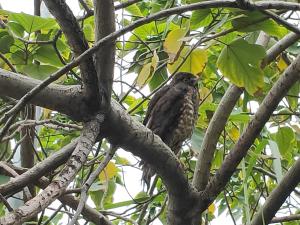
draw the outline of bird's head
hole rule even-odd
[[[171,83],[174,84],[178,84],[176,83],[182,82],[190,86],[196,87],[198,83],[199,79],[200,78],[190,73],[186,72],[178,72],[173,78]]]

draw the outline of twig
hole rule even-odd
[[[17,71],[16,70],[10,61],[1,53],[0,54],[0,58],[8,65],[11,70],[11,71],[16,73]]]
[[[120,216],[122,215],[112,212],[106,212],[102,214],[107,215],[109,215],[122,220],[130,223],[135,225],[139,225],[137,222],[132,219],[128,218],[124,217],[126,216]]]
[[[13,209],[4,197],[0,192],[0,198],[1,202],[5,205],[9,212],[13,211]]]
[[[111,147],[107,153],[107,154],[104,159],[100,164],[98,168],[91,174],[89,178],[85,183],[82,188],[81,192],[81,196],[76,212],[73,217],[72,220],[67,224],[70,225],[74,225],[82,211],[87,198],[87,193],[90,187],[96,178],[100,173],[106,166],[112,158],[118,147],[112,146]]]
[[[292,24],[291,24],[276,14],[272,12],[271,11],[258,9],[259,11],[268,16],[278,23],[279,24],[285,27],[295,33],[299,35],[300,35],[300,29]]]
[[[293,215],[286,216],[280,217],[275,217],[270,221],[270,225],[272,223],[279,223],[291,221],[300,220],[300,214],[295,214]]]

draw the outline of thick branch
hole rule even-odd
[[[24,222],[44,209],[55,200],[62,195],[66,188],[73,180],[87,158],[87,156],[92,148],[100,131],[100,125],[103,121],[103,116],[97,117],[92,120],[84,124],[83,130],[76,147],[72,155],[65,166],[60,173],[51,183],[47,188],[34,198],[25,203],[25,204],[17,209],[1,218],[0,219],[0,224],[6,224],[4,225],[15,224],[20,224]]]
[[[280,40],[268,50],[268,53],[261,63],[261,67],[263,68],[271,62],[276,59],[277,56],[279,55],[286,49],[294,43],[300,39],[300,34],[290,33]]]
[[[105,109],[108,110],[109,108],[111,96],[113,79],[114,71],[115,53],[116,45],[114,40],[107,43],[99,50],[95,54],[95,63],[98,79],[98,85],[100,93],[100,96],[104,96],[101,109]],[[95,40],[98,41],[115,31],[115,14],[113,0],[94,0],[94,6],[95,28]]]
[[[300,220],[300,214],[296,214],[292,215],[279,217],[275,217],[270,221],[270,225],[272,223],[278,223],[287,222],[291,221]]]
[[[47,87],[41,90],[40,93],[30,100],[30,103],[36,105],[50,109],[55,110],[70,116],[72,118],[78,120],[82,120],[89,110],[89,109],[84,99],[81,94],[81,90],[79,86],[68,86],[52,84]],[[0,70],[0,96],[9,96],[15,99],[20,99],[28,92],[41,83],[41,81],[34,79],[18,74],[1,69]]]
[[[45,3],[48,9],[58,22],[61,28],[67,39],[70,46],[76,57],[77,57],[88,49],[88,44],[85,38],[83,33],[78,24],[76,19],[71,10],[66,3],[65,0],[44,0]],[[96,71],[93,62],[92,56],[91,55],[80,62],[80,68],[81,72],[86,92],[87,90],[87,96],[92,96],[96,97],[97,93],[98,93]]]
[[[300,79],[300,56],[298,56],[293,62],[285,71],[278,80],[260,105],[253,119],[252,119],[234,147],[229,153],[225,159],[221,167],[216,174],[209,183],[202,194],[208,199],[200,203],[201,207],[200,207],[202,211],[207,208],[209,203],[215,199],[218,194],[222,191],[232,175],[241,161],[243,157],[245,157],[248,151],[255,139],[259,134],[277,106],[281,100],[292,86],[296,82]]]
[[[205,134],[196,166],[194,175],[193,180],[193,186],[199,191],[203,190],[207,184],[209,177],[211,165],[213,157],[216,147],[218,140],[227,122],[227,120],[232,110],[239,98],[243,91],[243,89],[236,86],[232,84],[226,92],[218,106],[218,108],[211,119],[210,124]]]
[[[94,53],[102,46],[106,43],[112,42],[122,35],[142,25],[150,22],[154,20],[169,16],[174,14],[178,14],[193,10],[209,8],[229,7],[234,8],[239,8],[239,5],[234,1],[223,1],[213,1],[201,2],[184,6],[176,7],[169,9],[167,9],[157,13],[141,19],[137,20],[131,24],[115,32],[114,32],[95,43],[94,47],[87,50],[77,57],[71,62],[66,65],[57,71],[45,80],[43,81],[41,85],[36,87],[26,94],[10,112],[13,112],[15,116],[15,114],[20,111],[20,109],[42,90],[51,83],[56,80],[71,69],[78,65],[83,61],[89,58]],[[274,4],[269,2],[259,2],[259,4],[252,3],[254,7],[261,9],[266,9],[279,7],[279,6],[283,9],[288,9],[293,10],[300,9],[300,5],[295,3],[289,3],[275,2]],[[99,109],[99,105],[94,102],[90,105],[92,109],[96,110]],[[83,119],[87,120],[90,118],[85,118]]]
[[[112,225],[112,223],[104,216],[96,210],[90,207],[86,204],[85,204],[83,209],[82,212],[82,216],[87,220],[92,222],[97,225]],[[76,210],[78,206],[79,202],[77,198],[76,200],[75,197],[70,194],[64,194],[58,198],[62,203],[70,207],[74,210]],[[4,164],[5,168],[9,168],[10,171],[5,170],[4,168],[0,166],[0,174],[8,176],[13,176],[13,174],[12,174],[14,171],[20,174],[24,173],[28,171],[28,169],[14,166],[15,165],[10,165]],[[41,177],[39,180],[37,179],[34,180],[34,184],[35,184],[41,188],[44,189],[50,184],[50,180],[49,179],[45,177]]]
[[[296,187],[300,181],[300,159],[298,159],[295,164],[291,167],[283,178],[278,185],[271,193],[264,204],[256,215],[250,225],[254,225],[269,224],[272,219],[285,201],[286,199],[290,194]],[[299,220],[299,216],[298,214],[298,218]]]
[[[112,100],[111,107],[112,107],[111,112],[107,117],[103,126],[103,135],[109,138],[111,142],[125,149],[142,158],[146,162],[153,165],[169,189],[170,195],[179,199],[185,199],[185,200],[186,204],[190,204],[186,199],[190,199],[191,188],[176,157],[166,145],[162,142],[160,138],[152,133],[149,129],[145,128],[142,124],[135,120],[114,100]],[[3,94],[16,98],[20,97],[31,84],[31,82],[37,84],[41,81],[39,81],[9,72],[5,72],[18,81],[18,85],[15,85],[14,82],[9,81],[16,90],[20,89],[17,94],[6,89],[1,93],[3,84],[7,82],[7,80],[0,72],[0,94]],[[54,99],[56,91],[64,87],[60,85],[50,85],[40,93],[37,97],[33,99],[35,104],[50,108],[47,104],[48,100]],[[81,108],[74,107],[73,96],[66,95],[62,98],[57,97],[57,105],[50,104],[53,110],[60,111],[65,103],[66,107],[75,112],[81,114],[88,113],[88,108]],[[76,96],[76,102],[83,102],[82,96]],[[183,204],[180,205],[183,207],[188,207]],[[44,98],[39,98],[41,94]],[[76,89],[75,87],[69,89]]]
[[[103,134],[108,137],[119,146],[129,150],[130,151],[139,156],[148,162],[148,158],[153,158],[149,160],[156,166],[158,164],[158,170],[164,170],[165,161],[169,161],[173,166],[170,167],[169,177],[167,182],[171,188],[178,189],[173,191],[176,193],[183,187],[187,188],[187,181],[178,162],[167,146],[163,143],[159,137],[154,136],[152,132],[137,121],[131,118],[120,106],[116,101],[112,100],[112,113],[108,115],[107,122],[104,123],[104,129]],[[82,108],[74,107],[75,103],[73,102],[78,102],[78,106],[84,102],[80,95],[75,96],[67,94],[73,90],[78,90],[76,86],[66,88],[65,86],[52,84],[45,89],[31,101],[31,103],[58,111],[62,111],[69,115],[88,113],[88,108],[83,106]],[[40,83],[40,81],[17,74],[5,71],[0,69],[0,95],[6,95],[18,99],[31,87]],[[179,169],[181,175],[175,176],[179,179],[173,179],[174,172],[176,175]],[[162,172],[165,177],[168,170]],[[62,90],[66,89],[65,94]],[[159,155],[161,154],[165,155],[162,157]]]
[[[233,108],[239,97],[242,92],[242,89],[232,85],[226,92],[219,105],[211,120],[208,128],[205,134],[201,148],[194,175],[193,180],[193,185],[196,189],[200,191],[204,190],[209,178],[211,164],[218,140],[222,131]],[[261,68],[263,68],[271,62],[282,52],[288,47],[294,43],[298,40],[300,36],[296,34],[290,33],[278,42],[268,50],[266,57],[262,60]],[[265,39],[261,38],[257,42],[257,44],[263,44],[264,40]]]
[[[0,185],[0,192],[3,196],[13,194],[19,191],[24,187],[32,183],[33,180],[36,180],[48,173],[52,171],[67,161],[68,157],[70,156],[74,149],[78,141],[74,141],[64,147],[59,151],[55,153],[36,165],[28,170],[24,173],[10,180],[8,183]]]

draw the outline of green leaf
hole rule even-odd
[[[237,114],[231,114],[229,118],[229,120],[233,122],[246,123],[250,121],[250,116],[246,114],[239,113]]]
[[[298,97],[296,96],[299,96],[300,88],[300,83],[298,80],[292,87],[287,94],[291,96],[287,96],[287,100],[290,106],[293,110],[296,110],[298,106]]]
[[[154,74],[148,84],[151,92],[155,89],[168,78],[167,71],[166,67],[163,68],[159,70],[156,70]]]
[[[4,54],[9,52],[10,50],[10,48],[14,42],[14,38],[12,36],[8,35],[5,35],[1,37],[0,40],[0,52]]]
[[[23,26],[16,22],[12,21],[11,21],[7,23],[7,25],[12,33],[18,37],[22,37],[20,38],[24,37],[24,31],[25,31]]]
[[[139,27],[134,30],[133,33],[141,39],[145,40],[147,37],[153,35],[155,32],[156,34],[156,26],[154,22],[152,22],[147,24],[146,24]]]
[[[87,24],[83,27],[83,31],[85,36],[87,40],[87,41],[92,42],[94,41],[95,37],[94,29],[93,29],[92,25],[88,24]]]
[[[46,79],[47,77],[53,73],[58,70],[58,68],[48,65],[28,64],[30,65],[27,65],[23,66],[23,71],[26,75],[27,74],[32,77],[37,79],[42,80]]]
[[[133,4],[129,6],[124,9],[132,15],[135,16],[142,17],[144,16],[141,11],[137,4]]]
[[[260,67],[260,61],[264,58],[265,54],[265,49],[261,46],[254,44],[250,44],[242,39],[237,39],[228,45],[224,47],[217,61],[217,65],[220,70],[224,76],[228,78],[231,82],[240,87],[244,87],[249,93],[253,95],[263,87],[264,82],[262,69]]]
[[[293,131],[290,127],[281,127],[276,134],[275,139],[281,155],[284,156],[288,153],[291,152],[293,145],[294,140],[295,142],[295,135]]]
[[[103,198],[104,191],[100,190],[102,191],[89,191],[89,195],[91,199],[95,205],[97,209],[100,209],[101,207],[101,202]]]
[[[49,30],[55,28],[57,25],[56,21],[52,18],[42,18],[37,16],[33,16],[28,14],[22,13],[10,13],[9,17],[9,21],[13,21],[19,24],[24,28],[27,33],[31,33],[40,30]]]
[[[17,50],[17,51],[12,53],[11,56],[11,60],[13,64],[18,65],[25,65],[26,63],[26,54],[25,52],[21,50]]]
[[[207,25],[205,20],[210,14],[210,9],[203,9],[201,10],[196,10],[192,12],[192,17],[191,15],[190,23],[191,29],[196,29],[203,26]]]
[[[233,20],[232,21],[232,26],[239,31],[244,32],[260,31],[261,30],[265,31],[267,34],[281,38],[288,33],[287,29],[279,25],[271,19],[267,19],[267,17],[261,13],[256,11],[254,12],[247,12]]]
[[[281,162],[281,158],[280,151],[279,151],[277,143],[271,140],[269,140],[269,144],[272,154],[272,155],[274,158],[273,162],[273,166],[277,181],[278,183],[282,178],[283,176]]]
[[[251,151],[251,157],[249,161],[249,163],[247,167],[246,175],[244,181],[245,182],[247,182],[247,180],[251,173],[256,162],[258,157],[267,144],[268,142],[268,140],[267,139],[263,139],[263,140],[259,142],[259,143],[253,152],[253,154]]]
[[[125,201],[114,203],[109,204],[105,204],[105,209],[112,209],[121,207],[126,206],[133,204],[138,204],[136,203],[147,201],[145,200],[149,199],[149,197],[143,197],[139,198],[136,198],[132,200]]]
[[[44,45],[37,49],[34,55],[33,56],[36,60],[45,64],[51,65],[56,67],[60,67],[63,66],[63,65],[57,55],[54,49],[51,45]]]

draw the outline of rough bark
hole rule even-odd
[[[94,54],[95,63],[98,79],[98,85],[100,93],[100,96],[102,96],[101,109],[109,110],[109,107],[111,99],[112,85],[113,81],[115,58],[115,48],[116,50],[115,40],[104,44],[105,45]],[[95,30],[95,41],[98,41],[107,36],[111,34],[115,31],[115,16],[113,0],[94,0],[94,4]]]
[[[300,56],[298,56],[293,62],[285,71],[274,85],[259,107],[253,118],[249,123],[245,130],[233,148],[229,153],[225,159],[221,167],[216,174],[211,180],[208,184],[205,189],[201,194],[204,200],[203,202],[200,202],[201,211],[206,209],[208,206],[218,195],[224,188],[235,171],[242,159],[246,155],[248,151],[255,139],[260,133],[264,126],[279,103],[285,95],[295,82],[299,81],[300,77]]]
[[[87,220],[92,222],[97,225],[112,225],[112,223],[103,215],[96,210],[90,207],[86,204],[85,204],[83,209],[82,212],[82,216]],[[63,195],[59,197],[59,201],[75,210],[77,209],[79,202],[75,197],[70,194],[63,194]],[[32,180],[34,180],[34,184],[43,189],[47,188],[47,186],[51,183],[49,179],[45,177],[41,177],[40,179],[34,179],[30,178],[32,184]],[[28,169],[8,164],[5,164],[5,168],[7,166],[17,173],[20,174],[27,173]],[[2,175],[9,176],[13,176],[13,174],[3,168],[2,164],[0,162],[0,174]],[[64,152],[66,153],[64,157],[67,159],[71,152],[70,153]],[[54,161],[57,158],[53,158]]]
[[[33,180],[37,180],[41,177],[44,176],[58,167],[67,161],[68,157],[70,156],[74,149],[77,143],[76,139],[74,141],[64,147],[59,151],[55,153],[36,165],[32,168],[28,169],[25,173],[23,173],[17,177],[4,184],[0,185],[0,192],[3,196],[10,195],[16,193],[29,184],[31,184]]]
[[[43,0],[51,14],[55,17],[67,39],[70,46],[76,58],[77,57],[84,52],[89,48],[88,43],[85,38],[83,33],[76,19],[71,10],[68,6],[64,0]],[[82,76],[84,85],[84,89],[88,98],[93,98],[99,99],[98,92],[96,71],[93,62],[92,56],[87,57],[79,64],[81,76]]]
[[[66,165],[58,175],[44,190],[31,200],[27,201],[24,205],[0,218],[0,224],[7,224],[5,225],[15,224],[13,225],[21,224],[37,214],[44,209],[60,196],[62,195],[67,187],[73,180],[85,161],[86,161],[88,155],[93,146],[100,131],[100,125],[103,121],[103,117],[97,117],[92,120],[85,123],[82,133],[79,139],[76,147],[73,153],[68,161]]]
[[[76,120],[81,121],[86,115],[89,111],[89,108],[82,93],[80,86],[68,86],[52,84],[42,89],[40,93],[30,100],[30,103],[36,105],[53,110],[55,110],[65,114]],[[41,81],[37,80],[18,74],[1,69],[0,70],[0,96],[9,96],[15,99],[20,99],[27,93],[35,87],[41,83]]]

